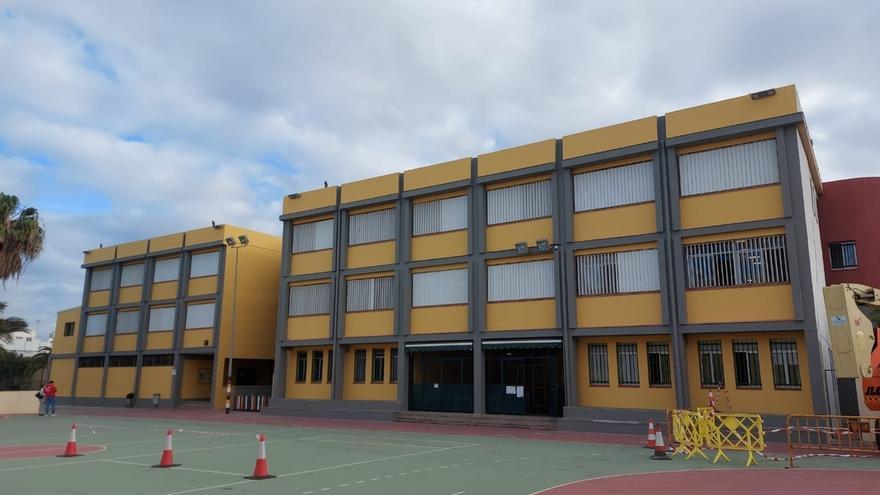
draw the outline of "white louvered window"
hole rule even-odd
[[[100,314],[87,314],[85,335],[88,336],[105,335],[107,324],[107,313],[102,313]]]
[[[778,183],[780,179],[775,139],[756,142],[687,154],[678,157],[680,176],[681,196],[697,195],[719,191],[738,189]]]
[[[291,286],[289,292],[289,316],[298,316],[330,314],[331,290],[331,284],[327,283],[299,286]]]
[[[185,329],[210,328],[214,326],[215,303],[209,303],[205,304],[187,304]]]
[[[213,251],[213,252],[194,254],[191,259],[190,277],[193,278],[217,275],[219,268],[219,251]]]
[[[292,240],[293,242],[292,253],[298,253],[323,250],[332,248],[334,243],[334,219],[328,219],[320,221],[300,224],[294,224],[292,231]]]
[[[93,269],[91,277],[90,287],[90,291],[98,291],[110,289],[112,276],[112,268],[104,268],[102,269]]]
[[[143,263],[139,263],[135,264],[131,264],[123,266],[121,276],[120,286],[125,287],[141,285],[143,283],[144,265]]]
[[[487,224],[492,225],[551,216],[552,208],[550,180],[541,181],[489,190],[487,192]]]
[[[413,236],[467,229],[468,225],[467,216],[467,209],[468,201],[466,196],[455,197],[413,204]]]
[[[769,236],[685,245],[685,256],[687,275],[687,289],[788,283],[789,279],[785,238],[784,234]]]
[[[556,293],[556,286],[554,274],[554,260],[542,260],[538,261],[495,265],[488,266],[488,298],[489,302],[553,298]]]
[[[349,219],[349,245],[354,245],[391,240],[396,238],[397,228],[397,220],[396,209],[388,209],[359,214],[351,215]]]
[[[393,294],[394,282],[393,277],[381,277],[375,278],[352,280],[347,281],[347,312],[363,311],[392,309],[394,299]]]
[[[586,255],[576,257],[578,291],[578,296],[585,296],[630,293],[660,291],[659,262],[657,249],[644,250],[612,253],[605,253]]]
[[[574,176],[575,211],[580,212],[655,201],[653,162],[640,163],[579,174]]]
[[[174,329],[175,313],[176,315],[175,307],[160,307],[151,309],[149,315],[149,325],[148,329],[150,332],[159,331],[169,331]]]
[[[179,277],[179,258],[168,258],[155,261],[154,275],[153,282],[177,281]]]
[[[412,307],[418,307],[463,304],[468,304],[468,269],[456,269],[430,272],[416,273],[412,275],[413,286],[412,291]]]
[[[115,330],[116,334],[129,333],[133,333],[138,331],[139,327],[140,311],[136,310],[134,311],[121,311],[117,313],[116,320],[116,328]]]

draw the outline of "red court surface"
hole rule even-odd
[[[55,445],[6,445],[0,446],[0,460],[9,459],[44,458],[57,456],[64,453],[65,445],[61,444]],[[105,447],[100,445],[77,445],[77,452],[80,454],[86,454],[98,452],[105,450]]]
[[[880,479],[880,475],[875,471],[816,469],[769,470],[763,469],[736,470],[728,469],[703,469],[690,471],[670,471],[653,473],[613,475],[574,482],[536,492],[531,495],[628,495],[636,493],[688,495],[766,495],[774,492],[770,487],[785,486],[785,492],[801,495],[854,494],[871,493],[865,488],[874,487]]]

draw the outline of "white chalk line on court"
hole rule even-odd
[[[227,475],[239,477],[248,476],[243,473],[237,473],[222,471],[202,469],[179,466],[174,466],[169,468],[163,468],[174,471],[187,471],[205,473]],[[152,465],[145,463],[141,463],[126,461],[108,459],[101,461],[117,464],[135,465],[136,466],[152,467]]]
[[[418,448],[425,449],[436,448],[439,446],[433,445],[423,445],[400,443],[388,443],[353,440],[343,440],[331,438],[324,438],[322,439],[308,439],[308,441],[312,441],[326,443],[338,443],[362,445],[385,446]]]

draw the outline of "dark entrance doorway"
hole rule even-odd
[[[410,366],[409,409],[414,410],[448,412],[473,412],[473,351],[450,350],[450,351],[409,351]]]
[[[494,348],[484,347],[486,366],[486,411],[492,414],[507,414],[561,416],[564,400],[563,377],[563,363],[561,347],[541,348]]]

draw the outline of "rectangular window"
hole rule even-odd
[[[655,197],[653,163],[651,161],[606,169],[574,175],[575,212],[581,212],[654,201]]]
[[[656,249],[634,251],[576,256],[578,291],[578,296],[602,295],[626,293],[651,292],[660,290],[660,278],[658,252]]]
[[[413,218],[413,228],[412,235],[415,236],[467,229],[468,225],[467,217],[468,207],[467,195],[448,198],[412,204]]]
[[[733,341],[733,351],[736,386],[742,388],[761,388],[759,357],[758,356],[758,342]]]
[[[383,310],[392,308],[394,299],[393,294],[394,282],[393,277],[382,277],[378,278],[374,278],[351,280],[347,281],[347,312],[364,311]]]
[[[366,357],[367,351],[364,349],[356,349],[354,356],[354,383],[365,383],[366,367]]]
[[[680,173],[681,197],[779,183],[779,171],[775,139],[761,141],[726,147],[682,155],[678,157]]]
[[[328,349],[327,362],[327,383],[332,383],[333,371],[333,351]]]
[[[397,220],[396,209],[389,209],[351,215],[349,218],[349,245],[355,245],[392,240],[396,238],[397,232]]]
[[[137,263],[135,264],[124,265],[122,269],[120,285],[122,287],[127,287],[141,285],[143,284],[144,268],[144,263]]]
[[[119,311],[117,314],[115,334],[133,333],[139,330],[140,310],[135,310],[133,311]]]
[[[295,381],[298,383],[304,383],[306,380],[308,365],[308,353],[304,351],[297,351],[296,370],[296,374]]]
[[[213,276],[218,274],[219,266],[219,251],[212,251],[212,252],[193,254],[191,258],[190,278],[194,278],[208,276]]]
[[[487,225],[493,225],[538,218],[549,217],[552,211],[552,196],[550,179],[541,181],[489,190],[487,190]]]
[[[150,355],[144,354],[142,360],[143,362],[142,367],[153,367],[174,366],[174,354],[154,354]]]
[[[704,387],[724,387],[724,377],[722,357],[722,349],[720,341],[712,341],[710,342],[698,342],[698,348],[700,367],[701,385]]]
[[[153,282],[177,281],[179,277],[179,258],[158,259],[155,263]]]
[[[75,327],[75,322],[65,322],[64,326],[63,335],[65,337],[69,337],[74,335]]]
[[[779,284],[788,283],[789,279],[785,235],[780,235],[768,236],[685,245],[685,257],[687,273],[687,288],[692,289],[754,285]]]
[[[329,249],[333,248],[334,242],[334,236],[335,232],[333,219],[319,221],[299,224],[294,224],[292,230],[292,253],[299,253]]]
[[[93,291],[109,290],[111,285],[112,277],[112,268],[103,268],[101,269],[92,269],[90,287],[90,291],[95,292]]]
[[[380,383],[384,382],[384,375],[385,353],[384,349],[372,349],[372,382],[376,383]]]
[[[588,344],[588,353],[589,383],[592,385],[609,385],[608,368],[608,357],[607,344]]]
[[[110,356],[109,361],[109,367],[133,367],[137,366],[137,355],[126,355],[124,356]]]
[[[87,314],[85,335],[88,336],[104,335],[106,333],[107,323],[107,313],[103,313],[99,314]]]
[[[78,357],[78,368],[104,368],[105,358],[102,356],[96,357],[94,356],[90,356],[86,357]]]
[[[649,386],[671,386],[671,378],[669,344],[660,342],[647,342],[648,362]]]
[[[542,260],[538,261],[492,265],[488,266],[488,302],[538,299],[555,298],[556,280],[554,274],[554,260]]]
[[[392,348],[390,356],[391,361],[390,364],[390,383],[397,383],[398,377],[398,362],[399,356],[397,348]]]
[[[186,321],[185,326],[186,329],[206,328],[213,328],[214,324],[215,307],[215,303],[199,304],[192,303],[187,305]]]
[[[638,346],[634,343],[616,343],[618,375],[618,384],[621,386],[638,386],[640,382],[639,378],[638,355]]]
[[[327,283],[316,284],[290,287],[289,292],[289,316],[298,316],[330,314],[331,292],[331,284]]]
[[[774,386],[779,389],[801,389],[801,384],[798,355],[796,342],[792,339],[770,340],[771,357],[771,361],[773,369],[774,382]]]
[[[171,307],[155,307],[150,309],[148,331],[152,332],[159,331],[170,331],[174,329],[176,311],[174,306]]]
[[[323,351],[313,351],[312,354],[311,382],[316,383],[321,383],[323,374]]]
[[[832,242],[829,244],[830,260],[831,269],[837,269],[854,268],[858,266],[855,241],[846,241],[842,242]]]
[[[436,306],[462,304],[468,304],[468,269],[463,269],[437,271],[417,273],[412,274],[412,307]]]

